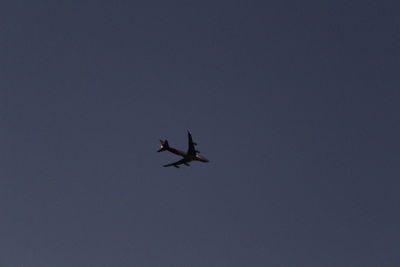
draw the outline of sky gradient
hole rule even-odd
[[[143,4],[133,1],[3,1],[0,5],[0,105],[1,111],[0,152],[0,266],[56,267],[119,266],[279,266],[335,267],[358,266],[394,266],[399,263],[400,145],[400,4],[396,1],[276,1],[241,2],[237,1],[202,1],[198,3],[154,1]],[[157,154],[158,139],[168,139],[172,147],[187,149],[186,129],[191,130],[199,149],[210,161],[178,169],[160,167],[180,158],[166,152]]]

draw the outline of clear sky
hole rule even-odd
[[[400,153],[400,5],[398,1],[232,1],[153,1],[142,4],[136,1],[6,1],[0,3],[0,267],[175,266],[262,266],[295,267],[394,266],[399,263],[400,231]],[[160,138],[167,138],[172,146],[183,149],[187,146],[186,129],[191,130],[200,151],[211,161],[177,169],[161,167],[180,158],[166,152],[156,153]]]

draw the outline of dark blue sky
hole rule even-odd
[[[309,267],[358,266],[394,266],[399,263],[400,109],[400,4],[396,1],[300,1],[289,0],[241,3],[234,1],[171,2],[153,1],[144,5],[131,1],[3,1],[0,7],[1,168],[0,174],[0,266],[58,267],[83,266],[305,266]],[[212,161],[207,164],[197,163],[178,169],[160,167],[178,159],[175,155],[154,152],[159,148],[158,138],[167,138],[174,147],[186,149],[186,129],[190,129],[202,153]]]

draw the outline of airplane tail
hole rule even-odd
[[[163,141],[164,140],[160,140],[161,147],[160,148],[157,152],[165,151],[165,150],[169,149],[169,144],[167,140]]]

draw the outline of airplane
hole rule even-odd
[[[168,151],[172,153],[180,156],[184,158],[176,162],[164,165],[162,166],[165,167],[173,166],[179,169],[179,165],[183,164],[190,167],[189,162],[193,161],[208,162],[209,162],[209,160],[203,156],[201,156],[199,151],[195,149],[196,144],[197,143],[193,142],[191,133],[187,130],[188,136],[188,148],[187,152],[182,151],[171,147],[169,145],[168,140],[160,140],[161,146],[161,148],[156,152]]]

